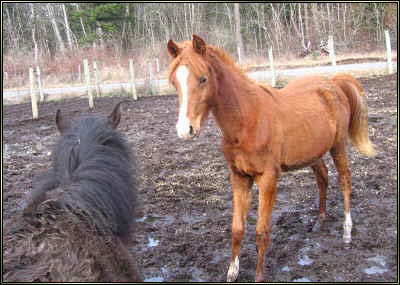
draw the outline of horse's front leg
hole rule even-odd
[[[256,276],[255,281],[260,282],[264,281],[264,265],[265,253],[268,246],[269,241],[270,229],[270,223],[272,210],[275,202],[276,196],[276,183],[279,173],[277,169],[273,167],[269,167],[262,175],[256,177],[256,182],[258,186],[259,190],[259,194],[258,217],[256,229],[256,242],[258,254],[257,261],[256,272]]]
[[[253,183],[253,179],[251,177],[242,175],[231,171],[230,176],[230,180],[232,188],[233,194],[233,207],[232,230],[232,249],[231,260],[227,276],[227,282],[231,282],[235,281],[238,275],[239,271],[239,258],[240,248],[241,242],[244,236],[245,230],[245,225],[249,208],[251,203],[251,188]]]

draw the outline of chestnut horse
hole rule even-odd
[[[276,197],[276,184],[281,172],[311,166],[318,184],[320,197],[319,208],[321,221],[326,217],[326,192],[328,184],[328,170],[322,158],[325,153],[330,152],[337,170],[344,201],[344,230],[343,239],[345,243],[351,242],[352,223],[350,213],[350,201],[351,183],[348,165],[347,144],[349,136],[359,152],[372,157],[375,152],[368,137],[367,105],[362,86],[356,79],[348,75],[338,75],[330,79],[320,76],[310,76],[292,81],[288,86],[280,90],[254,82],[243,73],[223,50],[208,44],[201,38],[193,34],[193,40],[176,44],[172,39],[168,43],[168,50],[173,59],[170,65],[170,81],[178,91],[179,105],[179,115],[176,127],[179,138],[190,140],[198,134],[203,123],[211,110],[223,135],[222,141],[223,151],[230,169],[230,180],[233,193],[232,253],[226,281],[235,281],[238,275],[240,245],[245,233],[245,224],[251,200],[251,188],[254,180],[259,187],[258,218],[256,228],[256,242],[258,254],[255,280],[259,281],[263,280],[265,252],[269,242],[271,213]]]

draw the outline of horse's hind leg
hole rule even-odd
[[[326,216],[326,199],[327,195],[328,179],[328,170],[324,162],[321,158],[312,165],[311,167],[315,175],[317,182],[319,190],[319,213],[320,219],[321,221],[325,220]]]
[[[341,143],[333,148],[332,148],[330,152],[334,162],[336,168],[338,173],[340,188],[342,192],[344,201],[343,203],[344,207],[344,214],[345,218],[343,226],[344,231],[343,236],[343,241],[346,243],[350,243],[351,241],[352,219],[351,221],[350,206],[351,180],[350,173],[348,167],[348,160],[347,151],[345,143]]]
[[[244,236],[245,232],[245,225],[249,208],[251,201],[251,187],[253,183],[253,179],[247,176],[244,176],[231,171],[230,178],[233,194],[233,208],[232,231],[232,252],[230,265],[228,271],[227,278],[227,282],[231,282],[235,281],[238,275],[239,271],[239,257],[241,242]]]

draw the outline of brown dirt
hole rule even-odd
[[[178,139],[175,129],[177,114],[177,101],[175,96],[143,97],[126,105],[119,129],[127,136],[138,163],[140,204],[143,217],[137,217],[136,242],[132,249],[137,255],[143,276],[150,280],[179,281],[225,281],[230,256],[231,195],[226,164],[219,146],[220,137],[213,119],[209,120],[200,136],[194,141],[188,143]],[[330,157],[326,156],[329,171],[330,185],[328,191],[328,221],[320,228],[317,222],[317,189],[315,180],[309,168],[284,174],[280,179],[278,199],[273,213],[271,242],[266,257],[266,271],[267,281],[353,281],[397,281],[397,90],[397,75],[360,78],[367,91],[371,138],[380,154],[375,158],[363,157],[350,147],[350,165],[353,189],[352,195],[353,243],[346,247],[342,241],[342,227],[343,217],[342,198],[336,180],[336,174]],[[40,120],[31,121],[30,103],[3,107],[3,223],[18,212],[24,195],[31,190],[32,177],[46,170],[50,164],[50,152],[57,136],[54,119],[57,108],[73,117],[91,112],[86,99],[73,99],[60,102],[51,102],[40,106]],[[248,221],[247,233],[242,245],[239,281],[253,281],[256,261],[255,232],[257,197],[257,189],[254,188],[253,202]],[[108,114],[114,104],[123,98],[96,98],[96,112]]]

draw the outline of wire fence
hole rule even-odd
[[[55,59],[53,63],[48,64],[40,63],[36,66],[30,66],[41,73],[38,84],[45,88],[65,85],[80,86],[84,86],[85,83],[83,73],[83,60],[86,58],[91,63],[95,62],[97,66],[97,80],[102,83],[130,82],[129,69],[129,59],[133,59],[135,74],[135,80],[144,81],[146,94],[154,94],[153,77],[157,79],[165,78],[168,68],[169,58],[165,51],[160,53],[156,56],[147,53],[147,57],[137,56],[125,57],[113,62],[107,57],[107,53],[88,50],[88,57],[83,53],[64,63]],[[385,40],[375,40],[368,39],[362,40],[334,41],[335,56],[340,56],[350,52],[358,51],[363,52],[373,51],[378,55],[378,59],[384,60],[386,55],[386,49]],[[3,89],[29,89],[29,74],[28,69],[24,66],[7,65],[3,67]],[[308,50],[303,50],[294,55],[299,58],[308,56],[315,60],[326,60],[330,54],[328,40],[323,40],[318,43],[309,43]],[[251,58],[251,54],[245,53],[247,55],[240,60],[244,66],[269,66],[268,49],[262,51],[262,57]],[[392,50],[397,51],[397,45],[397,31],[390,31],[390,41]],[[286,58],[278,57],[274,54],[275,62],[278,63]],[[233,56],[237,59],[238,55],[234,52]],[[391,54],[396,57],[396,51]]]

